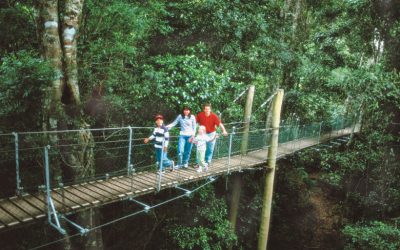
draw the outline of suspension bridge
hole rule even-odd
[[[229,135],[225,137],[221,136],[217,140],[212,164],[208,171],[199,173],[192,167],[159,173],[154,162],[154,154],[152,145],[144,144],[143,139],[148,136],[153,128],[145,127],[129,127],[98,129],[87,129],[45,132],[29,132],[6,134],[0,134],[2,150],[1,162],[3,166],[12,166],[16,171],[6,170],[16,174],[6,182],[0,184],[3,190],[0,202],[0,231],[47,218],[48,222],[64,235],[65,231],[60,224],[60,220],[64,219],[75,227],[83,234],[88,230],[69,220],[66,216],[86,209],[128,199],[147,210],[152,207],[137,200],[141,196],[169,188],[175,188],[181,190],[185,196],[195,191],[183,187],[183,185],[204,180],[208,183],[213,181],[215,177],[251,169],[264,169],[267,158],[270,138],[272,133],[271,129],[266,129],[264,124],[251,124],[249,131],[244,133],[243,123],[228,124]],[[278,154],[277,158],[281,158],[303,149],[312,147],[317,150],[342,144],[347,141],[354,128],[353,124],[343,119],[338,119],[334,121],[315,123],[306,125],[294,124],[283,124],[280,128]],[[64,173],[62,179],[58,177],[61,170],[79,168],[79,177],[68,178],[68,174]],[[171,159],[177,158],[174,154],[177,142],[177,136],[172,136],[169,151]],[[243,140],[247,140],[246,150],[242,146]]]

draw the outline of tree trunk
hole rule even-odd
[[[102,231],[101,229],[97,229],[93,231],[90,231],[88,234],[81,238],[82,244],[84,248],[84,249],[91,250],[102,250],[103,248]],[[92,228],[99,224],[99,212],[98,208],[90,208],[90,209],[83,212],[80,212],[77,217],[77,221],[78,221],[80,225],[86,228]]]
[[[43,57],[49,60],[57,73],[57,77],[53,82],[51,90],[49,90],[45,104],[45,116],[43,120],[43,130],[57,130],[64,124],[66,119],[77,119],[80,112],[69,113],[73,117],[67,117],[65,109],[76,108],[80,101],[80,97],[78,84],[77,51],[77,36],[79,28],[79,20],[82,13],[83,0],[65,0],[64,5],[59,7],[59,0],[40,0],[36,3],[38,8],[38,31],[41,35],[41,41]],[[60,139],[64,139],[78,141],[74,146],[67,148],[63,148],[61,153],[64,157],[64,163],[72,170],[74,180],[93,176],[95,172],[93,146],[94,148],[94,140],[90,130],[87,129],[87,125],[83,122],[83,127],[78,134],[75,134],[74,138],[61,138],[69,135],[59,136],[53,136],[49,139],[53,145],[57,145]],[[77,223],[90,229],[96,225],[98,218],[98,210],[93,209],[78,214]],[[103,245],[102,240],[101,229],[89,233],[84,239],[83,237],[85,249],[102,249]],[[71,249],[72,245],[69,241],[65,241],[64,245],[64,249]],[[55,178],[59,179],[61,171],[53,171]],[[62,25],[59,24],[60,8],[63,15]]]
[[[294,15],[293,16],[292,33],[292,41],[293,43],[296,39],[296,33],[298,25],[300,13],[301,13],[301,0],[297,0],[296,2]]]
[[[64,53],[65,65],[65,71],[66,85],[68,89],[68,100],[66,100],[67,103],[80,104],[80,98],[78,82],[77,57],[77,37],[79,29],[80,18],[82,13],[83,0],[65,0],[65,11],[63,20],[62,31],[62,41]]]

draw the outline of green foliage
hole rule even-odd
[[[346,225],[342,231],[345,237],[346,242],[345,249],[365,249],[388,250],[395,250],[400,248],[400,230],[396,227],[386,223],[378,221],[374,221],[366,224]]]
[[[15,3],[15,7],[4,8],[0,8],[0,52],[0,56],[9,53],[15,52],[19,50],[29,50],[37,48],[38,44],[35,28],[36,28],[33,11],[32,7],[19,3]]]
[[[169,226],[168,233],[172,239],[182,249],[226,249],[230,244],[234,244],[237,239],[227,219],[227,208],[225,203],[223,200],[216,197],[212,186],[208,186],[201,190],[191,201],[190,205],[185,210],[190,208],[195,209],[190,215],[190,220],[187,224],[175,223]]]
[[[0,118],[0,127],[7,129],[12,129],[13,131],[26,130],[30,131],[40,128],[40,124],[42,117],[42,112],[44,105],[46,93],[51,85],[51,81],[55,78],[55,74],[49,64],[38,57],[33,52],[19,51],[21,52],[4,57],[1,62],[0,69]]]
[[[179,111],[184,103],[189,105],[193,111],[202,111],[201,105],[207,102],[211,102],[215,112],[223,110],[227,108],[231,108],[231,103],[226,103],[232,99],[234,93],[238,93],[243,84],[232,81],[230,72],[221,69],[222,72],[216,72],[217,67],[207,60],[201,60],[197,57],[193,55],[177,56],[168,55],[156,57],[154,66],[146,65],[144,70],[146,79],[150,86],[151,90],[152,98],[158,98],[164,102],[174,105],[174,110]],[[240,113],[233,118],[237,118],[242,115]]]

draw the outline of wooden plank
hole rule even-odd
[[[134,192],[133,187],[132,189],[130,185],[128,185],[124,184],[117,181],[117,178],[112,178],[108,183],[113,185],[115,187],[122,188],[120,189],[126,190],[128,191],[123,194],[132,193]]]
[[[118,197],[118,195],[114,193],[112,193],[106,190],[104,190],[104,187],[99,187],[94,183],[86,183],[84,186],[88,189],[93,190],[93,191],[98,193],[112,200],[116,199],[113,197]]]
[[[168,187],[174,186],[174,180],[173,180],[168,177],[168,173],[164,173],[162,176],[161,181],[162,185]],[[176,183],[178,182],[176,181],[175,181]]]
[[[37,210],[41,211],[42,214],[47,215],[47,209],[45,204],[44,203],[37,200],[35,204],[34,201],[35,198],[30,195],[27,195],[25,196],[20,197],[26,202],[32,206],[37,208]]]
[[[126,191],[121,191],[121,189],[117,187],[113,186],[109,184],[109,180],[105,181],[101,180],[96,180],[94,184],[98,187],[103,189],[104,190],[108,190],[118,197],[120,197],[121,192],[125,192]]]
[[[51,196],[52,198],[62,202],[63,205],[66,206],[70,207],[73,210],[75,210],[79,208],[89,206],[90,204],[85,201],[78,199],[75,200],[76,197],[73,196],[67,192],[66,192],[61,189],[56,189],[52,191]]]
[[[179,172],[180,176],[181,176],[183,181],[186,181],[190,180],[194,178],[194,176],[192,175],[184,169],[180,169]]]
[[[147,171],[146,176],[147,181],[144,181],[142,177],[141,179],[138,175],[137,177],[137,181],[145,184],[145,185],[149,185],[147,184],[146,183],[149,181],[149,180],[153,182],[154,187],[158,188],[157,187],[158,183],[158,174],[149,172],[148,173]],[[165,187],[166,185],[165,183],[161,183],[161,187]]]
[[[109,197],[113,197],[111,198],[114,199],[118,198],[119,192],[116,191],[112,189],[111,190],[107,187],[105,187],[102,185],[98,184],[98,183],[93,181],[93,182],[86,183],[86,186],[91,189],[95,189],[104,193],[104,194],[108,194]]]
[[[34,219],[31,215],[26,212],[13,204],[13,203],[8,200],[9,201],[2,202],[0,205],[3,209],[11,215],[18,220],[22,222],[30,221]]]
[[[134,177],[136,178],[132,180],[133,182],[134,190],[140,191],[138,192],[141,193],[147,193],[155,191],[156,187],[155,186],[151,186],[143,184],[142,183],[138,181],[137,176]],[[121,178],[117,180],[122,183],[123,183],[129,187],[131,187],[131,180],[127,178]]]
[[[19,207],[21,209],[27,213],[32,217],[36,219],[43,217],[46,215],[43,211],[34,206],[27,202],[22,198],[13,198],[9,199],[14,205]]]
[[[158,177],[156,173],[149,172],[145,172],[145,173],[140,174],[136,176],[135,180],[145,186],[148,187],[156,188],[157,186],[158,181]]]
[[[129,192],[130,194],[130,190],[123,188],[122,188],[118,186],[112,184],[114,183],[110,183],[107,181],[108,182],[102,181],[97,181],[97,185],[101,185],[106,188],[108,188],[114,190],[118,192],[118,195],[116,195],[120,198],[122,198],[128,195]]]
[[[57,200],[61,197],[54,197],[56,196],[52,193],[51,195],[54,205],[58,211],[68,211],[72,209],[72,207],[68,206],[62,202],[62,198],[61,200]],[[36,193],[38,194],[31,194],[31,197],[34,197],[37,201],[38,202],[44,203],[46,211],[47,211],[47,195],[40,193]]]
[[[70,194],[80,198],[85,201],[95,206],[96,205],[101,201],[96,198],[94,198],[82,191],[78,189],[73,186],[67,186],[69,187],[65,187],[63,190],[70,193]]]
[[[143,184],[137,183],[139,182],[135,179],[137,178],[131,180],[130,178],[133,178],[137,176],[133,176],[131,177],[123,178],[119,178],[117,181],[123,184],[128,186],[129,188],[133,189],[133,192],[136,193],[145,192],[149,190],[153,190],[155,188],[153,187],[148,187]]]
[[[109,194],[103,192],[100,190],[89,185],[79,184],[75,186],[77,186],[80,189],[84,190],[88,193],[92,193],[90,194],[93,198],[95,194],[99,199],[103,202],[107,202],[113,199],[108,195]]]
[[[122,182],[122,180],[130,186],[134,186],[135,187],[139,190],[147,189],[150,188],[154,188],[154,186],[150,185],[147,184],[140,181],[141,180],[138,176],[141,174],[134,174],[131,176],[126,176],[126,177],[121,179]]]
[[[21,223],[22,222],[12,216],[11,214],[6,211],[0,206],[0,219],[4,225],[11,226]]]
[[[7,226],[1,219],[0,217],[0,229],[2,229],[6,227]]]

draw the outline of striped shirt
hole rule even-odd
[[[154,146],[157,148],[162,148],[163,142],[165,139],[164,146],[165,147],[169,146],[168,145],[169,139],[169,134],[168,129],[166,126],[162,125],[163,126],[154,128],[154,130],[152,134],[149,138],[149,140],[155,140],[155,142]]]

